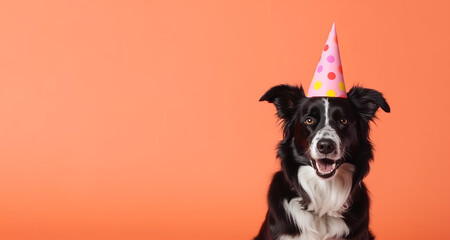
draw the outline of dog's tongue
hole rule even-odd
[[[333,169],[333,164],[335,163],[330,163],[323,161],[318,161],[318,167],[320,172],[327,173],[332,171]]]

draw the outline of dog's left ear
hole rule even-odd
[[[304,91],[302,87],[293,86],[289,85],[279,85],[271,88],[261,97],[259,101],[267,101],[274,104],[277,110],[277,114],[281,119],[285,120],[289,120],[295,113],[295,106],[305,95]]]
[[[375,119],[377,110],[381,107],[381,109],[388,113],[390,112],[390,107],[385,99],[381,93],[375,90],[361,87],[355,86],[348,92],[348,98],[352,104],[358,111],[364,120],[369,121]]]

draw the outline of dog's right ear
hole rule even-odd
[[[275,105],[277,110],[277,114],[280,118],[285,120],[290,119],[294,115],[295,111],[295,106],[299,100],[306,96],[302,87],[286,85],[278,85],[270,89],[261,97],[259,101],[267,101]]]

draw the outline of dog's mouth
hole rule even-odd
[[[318,175],[323,178],[328,178],[333,176],[338,168],[340,166],[342,162],[340,159],[335,161],[327,158],[322,158],[324,159],[316,159],[318,160],[311,159],[311,163],[314,168],[316,171],[317,175]]]

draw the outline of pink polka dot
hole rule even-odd
[[[317,70],[318,73],[322,72],[323,68],[322,64],[321,66],[320,64]]]
[[[327,43],[324,48],[324,51],[327,51],[329,47]]]
[[[334,72],[330,72],[328,73],[328,77],[330,80],[334,80],[336,78],[336,74]]]
[[[342,65],[339,65],[338,69],[341,74],[343,73]]]
[[[342,94],[337,97],[341,98],[347,98],[347,95],[346,94]]]
[[[331,55],[327,57],[327,60],[329,63],[333,63],[335,61],[335,57]]]

